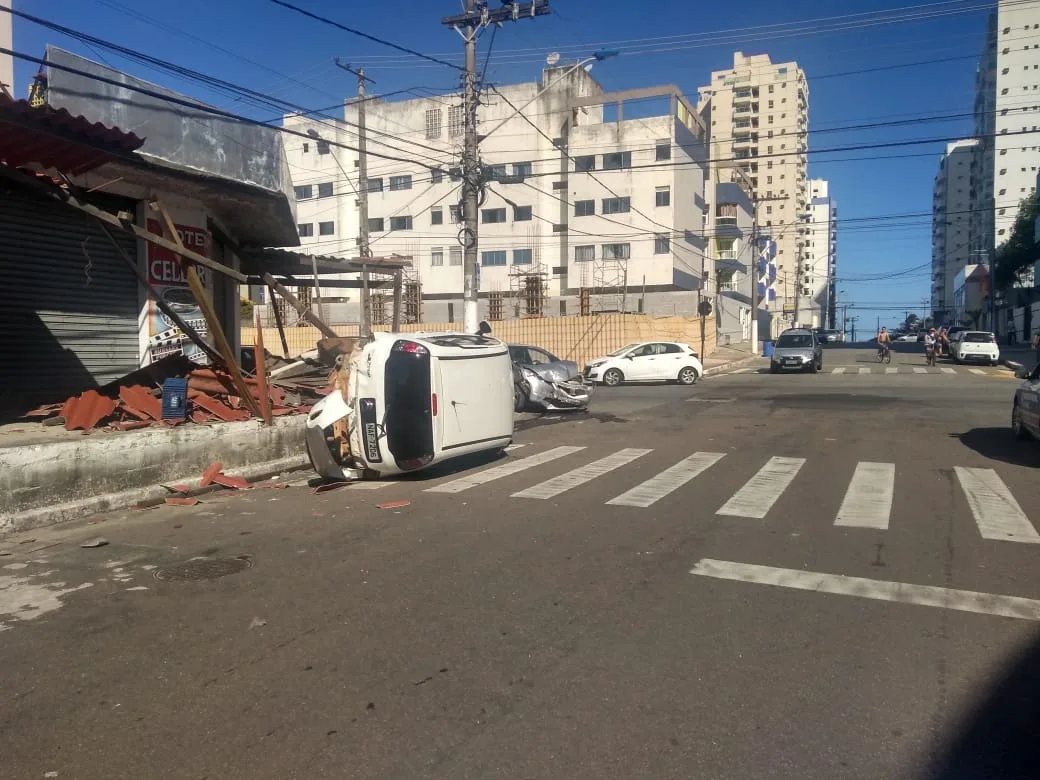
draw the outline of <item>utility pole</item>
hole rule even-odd
[[[476,44],[479,31],[491,24],[501,25],[505,22],[549,14],[548,0],[534,0],[526,4],[512,3],[493,10],[475,0],[465,0],[464,14],[443,18],[442,23],[455,29],[463,39],[465,46],[464,101],[464,146],[462,167],[463,228],[458,235],[464,252],[463,263],[464,282],[463,323],[465,333],[477,333],[479,321],[478,206],[480,192],[485,181],[479,158],[477,124],[478,90],[476,66]]]
[[[358,217],[359,221],[358,252],[362,260],[362,335],[371,335],[371,308],[369,278],[369,272],[363,261],[371,256],[369,237],[368,210],[366,106],[367,101],[365,87],[365,81],[375,82],[365,76],[363,68],[352,69],[349,64],[343,65],[337,57],[334,63],[339,67],[357,76],[358,134]]]

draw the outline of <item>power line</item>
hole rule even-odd
[[[463,68],[447,61],[385,40],[319,15],[313,13],[283,0],[270,0],[272,3],[294,11],[304,16],[373,42],[431,62],[458,70],[464,70]]]

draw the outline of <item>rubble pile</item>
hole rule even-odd
[[[271,417],[307,413],[316,402],[329,392],[329,368],[317,360],[316,352],[292,361],[265,353],[266,383],[257,378],[255,360],[243,361],[243,380],[254,403],[245,401],[237,389],[231,373],[218,366],[202,367],[179,355],[165,358],[105,386],[70,397],[63,402],[45,405],[24,414],[25,418],[42,421],[44,425],[63,425],[66,430],[92,431],[102,429],[124,431],[156,426],[177,426],[189,422],[201,424],[247,420],[258,416],[251,409],[269,404]]]

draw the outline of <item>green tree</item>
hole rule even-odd
[[[1040,260],[1040,248],[1035,241],[1035,223],[1039,212],[1036,192],[1020,201],[1019,211],[1010,236],[996,251],[994,278],[996,289],[1001,290],[1009,288],[1019,279],[1021,274]]]

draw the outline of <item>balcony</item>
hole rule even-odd
[[[748,88],[744,89],[734,90],[733,95],[733,105],[750,103],[754,98],[752,90]]]

